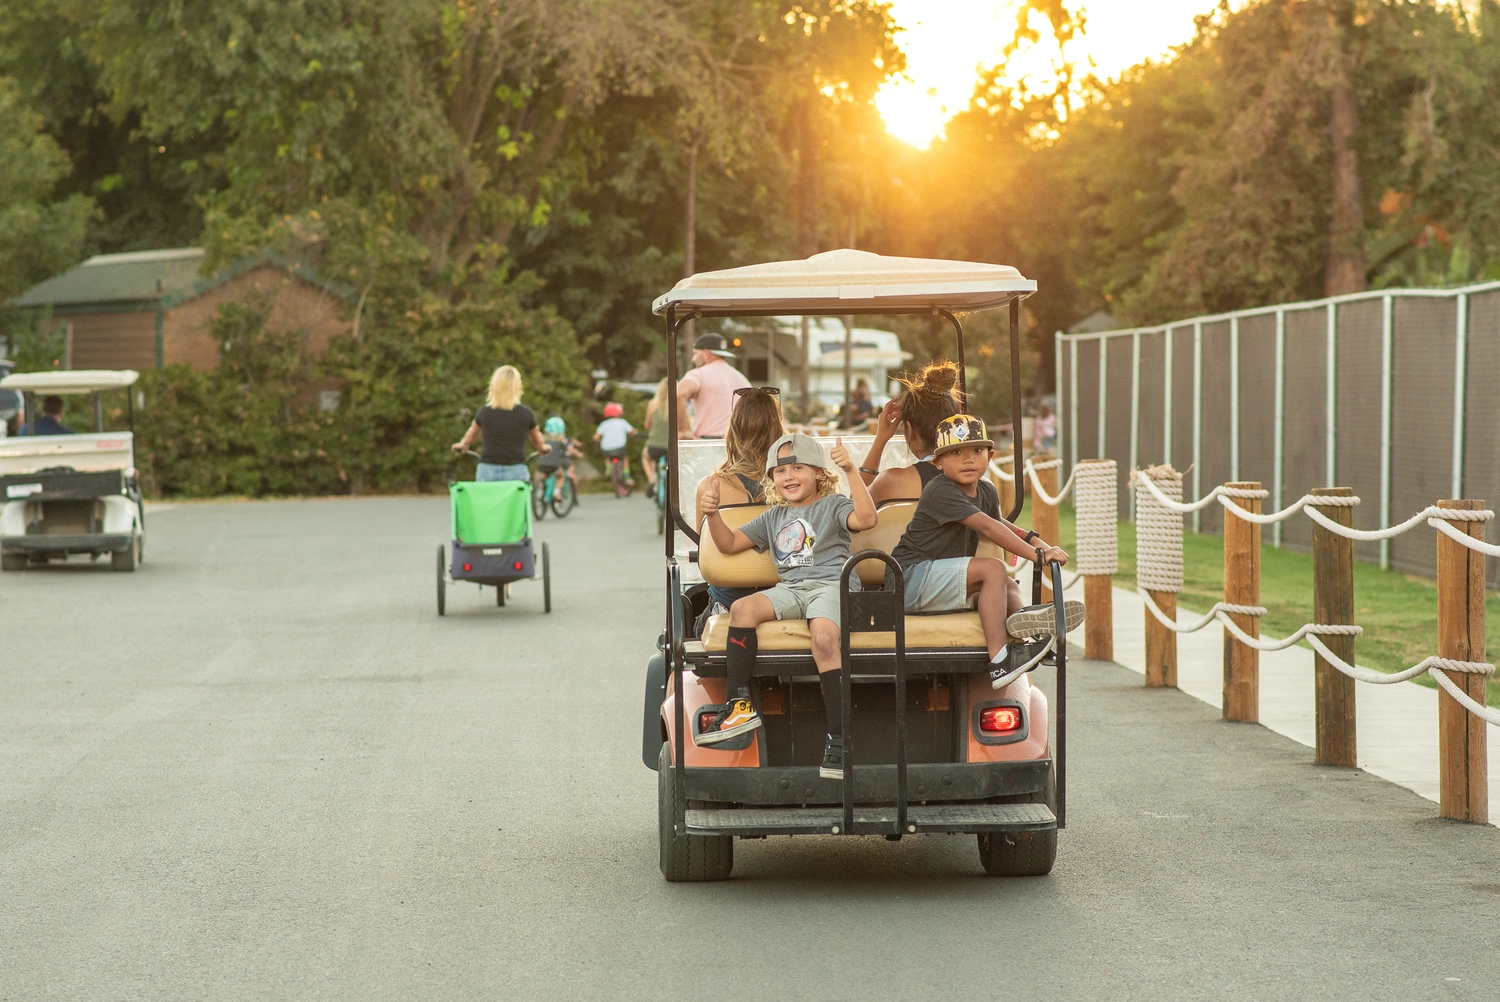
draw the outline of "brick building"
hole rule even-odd
[[[69,271],[38,284],[11,301],[15,307],[52,307],[54,318],[67,323],[65,369],[144,369],[181,362],[207,370],[218,365],[219,351],[210,333],[210,323],[222,303],[270,299],[269,328],[304,331],[310,353],[320,355],[332,337],[348,330],[349,322],[341,318],[348,292],[323,282],[305,269],[269,256],[246,259],[207,277],[199,273],[206,253],[201,247],[96,255]]]

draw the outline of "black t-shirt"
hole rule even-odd
[[[538,426],[534,412],[528,407],[519,404],[510,410],[499,410],[486,405],[481,407],[473,419],[482,432],[483,445],[480,461],[488,464],[505,465],[523,464],[526,460],[525,446],[530,430]]]
[[[986,478],[977,482],[977,497],[969,497],[957,483],[939,474],[926,484],[910,523],[891,553],[904,571],[922,561],[972,556],[976,553],[980,537],[979,533],[960,523],[979,511],[998,520],[1000,516],[998,492]]]

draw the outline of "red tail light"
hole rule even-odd
[[[519,561],[513,562],[513,568],[518,571],[524,568],[523,562]]]
[[[1011,706],[998,706],[982,709],[979,716],[979,725],[981,730],[987,733],[1006,733],[1019,730],[1022,725],[1022,716],[1019,708]]]
[[[472,565],[466,562],[463,566],[463,571],[468,572],[472,571]]]

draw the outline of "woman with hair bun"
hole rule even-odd
[[[914,376],[900,380],[906,388],[897,398],[887,403],[879,416],[874,442],[858,470],[876,504],[893,499],[918,499],[927,483],[941,472],[932,461],[939,422],[963,410],[962,392],[957,389],[958,366],[950,360],[937,360],[927,364]],[[908,450],[919,459],[911,466],[878,471],[885,446],[898,430],[903,434]]]

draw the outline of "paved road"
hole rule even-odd
[[[467,588],[451,593],[448,618],[433,615],[432,553],[447,524],[442,498],[187,505],[153,515],[147,565],[134,578],[80,567],[0,577],[0,1000],[227,999],[972,999],[1494,999],[1500,990],[1500,838],[1495,829],[1445,823],[1416,795],[1366,775],[1311,767],[1307,750],[1256,726],[1222,724],[1212,709],[1180,693],[1142,691],[1138,677],[1112,664],[1074,663],[1070,821],[1053,875],[1020,882],[984,878],[971,838],[777,840],[737,845],[735,880],[721,885],[666,885],[656,871],[655,778],[637,760],[642,666],[659,626],[661,567],[650,504],[593,497],[565,523],[542,526],[554,549],[556,612],[543,617],[539,586],[519,584],[507,610]]]

